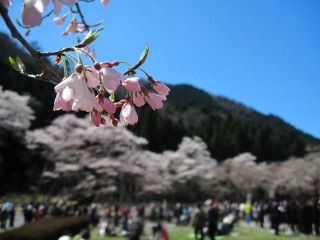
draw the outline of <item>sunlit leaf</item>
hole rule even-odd
[[[9,61],[11,65],[16,71],[20,72],[20,71],[19,67],[17,63],[13,58],[9,57]]]

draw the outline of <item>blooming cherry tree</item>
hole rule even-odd
[[[26,29],[26,35],[28,35],[33,27],[45,24],[43,20],[52,14],[56,15],[53,20],[58,26],[62,26],[72,12],[73,16],[66,29],[62,33],[63,36],[77,33],[87,33],[83,39],[78,39],[78,43],[74,46],[62,48],[58,51],[46,52],[42,52],[34,49],[22,35],[13,23],[8,14],[10,7],[13,3],[9,0],[0,0],[0,13],[13,37],[17,39],[33,57],[37,59],[42,73],[38,74],[28,74],[25,70],[23,62],[17,57],[9,58],[12,67],[23,75],[32,79],[49,81],[55,83],[56,98],[53,106],[53,110],[72,111],[84,111],[90,113],[91,119],[95,126],[105,125],[108,119],[116,127],[119,123],[123,125],[131,125],[138,122],[138,116],[135,108],[143,106],[147,102],[153,110],[162,108],[170,89],[166,85],[159,81],[154,80],[146,71],[141,68],[147,57],[149,50],[149,45],[146,46],[137,63],[132,66],[125,62],[118,61],[114,62],[104,61],[100,62],[96,60],[95,50],[89,46],[93,42],[99,37],[99,33],[103,28],[100,22],[91,25],[86,22],[81,7],[80,1],[76,0],[24,0],[22,4],[22,22],[17,21],[21,28]],[[48,56],[55,56],[55,64],[62,64],[64,71],[64,77],[59,76],[45,60]],[[153,89],[154,90],[148,90],[140,84],[140,79],[136,75],[138,70],[145,74]],[[115,93],[119,88],[123,88],[127,92],[124,99],[116,101],[115,97]],[[115,68],[121,64],[128,64],[128,69],[122,74]],[[110,1],[106,0],[100,0],[101,7],[110,6]],[[83,61],[84,57],[92,61],[92,65],[88,65],[84,66]],[[63,5],[69,7],[70,11],[60,16],[63,9]],[[83,2],[90,3],[94,1],[84,0]],[[117,112],[117,108],[122,109]],[[51,11],[47,12],[51,7]]]
[[[14,92],[8,90],[3,92],[1,85],[0,87],[0,127],[1,131],[10,131],[14,134],[20,136],[30,127],[30,123],[34,118],[32,109],[27,105],[29,98],[25,96],[21,96]]]

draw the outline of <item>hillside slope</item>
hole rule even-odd
[[[248,151],[258,156],[258,161],[269,161],[282,160],[292,156],[302,156],[305,152],[306,146],[314,145],[318,145],[320,141],[312,136],[304,133],[275,115],[265,115],[241,104],[223,97],[213,95],[189,85],[177,85],[169,87],[172,89],[164,108],[158,112],[154,112],[146,108],[142,111],[139,125],[131,128],[136,134],[145,137],[150,141],[149,144],[150,149],[154,151],[161,151],[169,148],[174,149],[184,135],[192,136],[197,135],[204,139],[208,146],[212,156],[220,160],[236,155],[242,152]]]

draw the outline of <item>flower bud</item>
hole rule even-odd
[[[77,73],[80,73],[78,74],[82,73],[83,69],[83,65],[78,63],[75,67]]]
[[[99,62],[95,62],[94,64],[94,68],[99,71],[101,68],[101,66]]]
[[[59,64],[61,60],[61,55],[60,54],[56,56],[55,60],[55,64]]]
[[[113,125],[113,126],[117,127],[118,125],[119,120],[116,118],[111,114],[110,113],[110,117],[109,115],[111,121]]]

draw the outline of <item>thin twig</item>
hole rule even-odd
[[[80,43],[76,45],[75,46],[63,48],[57,51],[42,52],[38,52],[38,56],[42,57],[46,57],[56,55],[61,55],[66,52],[74,51],[74,48],[83,48],[87,46],[88,45]]]
[[[77,9],[77,11],[80,17],[82,22],[85,26],[85,29],[88,30],[89,28],[89,26],[86,22],[84,18],[84,15],[83,15],[79,5],[79,3],[75,3],[75,5]]]

